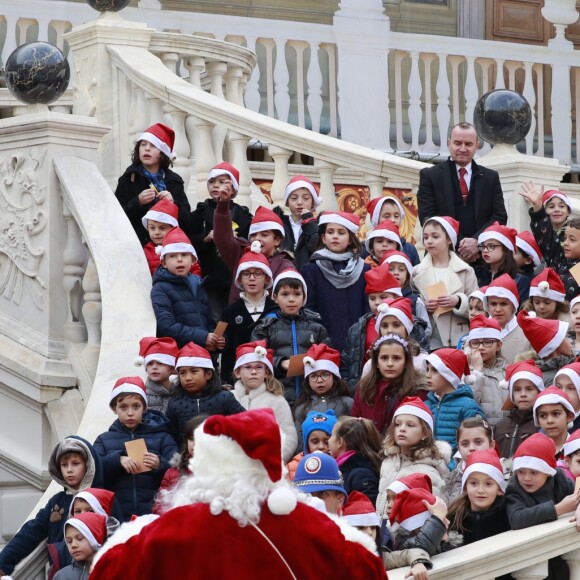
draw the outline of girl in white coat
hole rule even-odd
[[[456,347],[460,338],[468,331],[468,295],[478,288],[477,279],[473,268],[456,255],[454,250],[459,230],[459,223],[451,217],[436,217],[428,218],[423,227],[423,242],[426,253],[420,264],[415,267],[413,282],[421,294],[430,317],[433,330],[430,345],[432,350],[443,347]],[[430,287],[441,282],[445,285],[445,293],[433,299]]]
[[[282,384],[273,377],[273,354],[271,349],[266,349],[266,341],[257,341],[240,345],[236,351],[236,362],[234,368],[234,374],[237,380],[234,386],[234,396],[246,410],[262,408],[272,408],[283,435],[283,459],[286,463],[291,460],[297,447],[298,439],[290,407],[284,396],[284,390]]]

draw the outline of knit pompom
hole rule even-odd
[[[305,356],[303,360],[303,364],[305,367],[308,366],[313,367],[315,366],[315,362],[313,358],[308,356]]]
[[[472,371],[469,375],[465,375],[464,379],[466,384],[470,385],[474,384],[477,378],[478,372],[479,371]]]
[[[179,384],[179,376],[175,374],[172,374],[169,376],[169,380],[172,384],[177,385]]]
[[[262,247],[261,243],[257,240],[256,240],[251,243],[250,250],[255,253],[261,253],[262,249]]]
[[[546,281],[541,281],[538,285],[538,289],[542,292],[544,293],[548,291],[550,287],[549,288],[549,283]]]
[[[382,313],[386,313],[389,309],[389,308],[388,304],[384,303],[379,304],[377,308],[377,312]]]
[[[140,367],[145,365],[145,361],[144,357],[140,356],[137,356],[134,360],[134,366]]]
[[[499,381],[499,387],[503,389],[508,389],[509,387],[509,382],[504,379]]]
[[[291,490],[280,487],[274,490],[269,496],[267,500],[268,507],[271,513],[275,515],[288,515],[294,510],[297,504],[297,497]]]
[[[528,317],[530,318],[534,318],[538,316],[537,315],[535,311],[529,311],[528,313]]]
[[[163,249],[163,246],[161,245],[159,245],[155,247],[155,253],[160,256]]]

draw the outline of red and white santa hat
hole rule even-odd
[[[522,231],[517,234],[516,239],[516,246],[532,258],[535,267],[539,267],[542,263],[543,257],[542,253],[533,235],[530,231]]]
[[[398,245],[398,249],[400,250],[402,246],[399,229],[396,224],[388,220],[384,220],[377,225],[367,236],[365,240],[365,246],[368,252],[371,253],[371,240],[375,238],[385,238],[394,242]]]
[[[143,227],[148,228],[148,220],[154,221],[170,225],[174,227],[178,227],[178,205],[167,199],[161,199],[143,216],[142,221]]]
[[[307,350],[306,355],[303,360],[304,368],[304,376],[307,377],[314,372],[327,371],[340,378],[340,352],[322,343],[320,344],[314,344]]]
[[[411,489],[423,489],[432,494],[432,482],[430,477],[426,473],[412,473],[399,479],[394,480],[387,488],[387,491],[392,491],[395,495],[400,493],[403,491],[407,491]]]
[[[580,450],[580,429],[573,432],[564,444],[562,450],[565,457],[569,456],[574,453]]]
[[[321,202],[318,191],[313,182],[303,175],[297,175],[290,180],[285,188],[284,197],[284,204],[288,206],[288,199],[291,194],[298,189],[304,188],[309,191],[313,199],[313,207],[315,208],[319,206]]]
[[[342,519],[346,520],[351,526],[358,527],[376,527],[380,526],[380,521],[375,508],[366,495],[353,489],[348,496],[348,500],[342,511]]]
[[[393,417],[401,415],[412,415],[424,421],[433,432],[434,423],[432,413],[422,400],[418,397],[405,397],[401,402],[399,406],[395,411]]]
[[[494,279],[488,286],[485,292],[484,308],[489,311],[487,302],[490,297],[505,298],[509,300],[514,307],[515,311],[518,310],[520,298],[515,281],[510,275],[506,273]]]
[[[493,240],[497,241],[513,253],[515,251],[515,247],[517,232],[515,229],[500,224],[496,221],[481,233],[478,238],[478,245],[483,244],[489,240]]]
[[[580,362],[575,362],[564,366],[558,371],[554,377],[554,383],[556,382],[558,377],[562,375],[567,377],[571,380],[574,385],[579,396],[580,396]]]
[[[413,266],[407,255],[402,252],[395,250],[389,250],[381,257],[381,266],[386,263],[388,264],[395,263],[403,264],[406,268],[409,274],[409,279],[411,278],[414,272]]]
[[[474,298],[479,299],[482,303],[484,307],[486,310],[485,291],[487,290],[488,286],[483,286],[475,290],[468,295],[468,300],[472,298]]]
[[[514,455],[513,460],[512,468],[514,472],[522,468],[534,470],[552,476],[556,474],[557,463],[555,458],[556,452],[556,446],[552,439],[541,433],[535,433],[523,441],[518,447]]]
[[[69,519],[65,522],[65,526],[71,526],[78,530],[85,538],[88,542],[93,551],[99,550],[105,542],[107,533],[106,522],[107,518],[103,514],[88,512],[84,512]]]
[[[236,361],[234,366],[234,370],[246,364],[256,362],[261,363],[267,366],[271,373],[273,373],[273,350],[267,348],[267,344],[265,340],[261,340],[243,344],[237,347],[236,352]]]
[[[396,205],[400,213],[401,219],[404,219],[405,213],[403,206],[398,198],[391,196],[385,196],[371,199],[367,205],[367,212],[370,218],[371,224],[375,228],[379,222],[381,210],[384,203],[388,201]]]
[[[355,234],[358,232],[360,225],[360,219],[358,215],[346,212],[323,212],[319,218],[319,226],[334,223],[343,226],[349,231]]]
[[[568,207],[570,212],[572,212],[572,205],[570,200],[566,194],[558,190],[548,190],[543,194],[542,199],[542,205],[545,207],[548,202],[553,198],[558,198],[564,202]]]
[[[145,337],[140,340],[139,347],[139,355],[134,362],[135,366],[147,366],[150,362],[155,361],[169,366],[174,367],[178,351],[178,347],[176,342],[173,338],[165,337],[161,338],[153,337]]]
[[[377,310],[375,328],[376,332],[380,335],[380,328],[382,320],[387,316],[393,316],[401,322],[409,335],[413,329],[414,321],[412,313],[412,308],[411,299],[404,297],[399,297],[394,299],[388,299],[379,304]]]
[[[527,339],[540,358],[545,358],[554,352],[562,343],[566,338],[567,331],[569,326],[567,322],[549,319],[542,319],[535,316],[535,312],[528,312],[522,309],[517,316],[517,321]]]
[[[120,395],[135,394],[141,396],[144,402],[145,408],[147,407],[147,397],[145,384],[141,378],[136,376],[134,377],[123,377],[117,380],[111,392],[110,399],[110,407],[113,408],[112,404],[115,398]]]
[[[505,385],[502,380],[499,385],[503,388],[508,387],[510,399],[514,402],[513,393],[513,389],[516,382],[523,379],[528,380],[533,383],[540,393],[545,388],[541,371],[532,359],[509,364],[506,369]]]
[[[501,341],[501,326],[494,318],[488,318],[482,314],[479,314],[472,318],[469,323],[469,327],[470,329],[467,341],[476,340],[489,339]]]
[[[269,510],[276,515],[289,514],[296,506],[296,494],[291,491],[287,482],[283,481],[285,472],[282,455],[282,436],[272,408],[250,409],[246,412],[228,416],[216,415],[210,416],[195,432],[195,452],[192,462],[192,470],[197,477],[225,477],[250,478],[254,481],[259,480],[269,485],[273,491],[269,495],[267,502]]]
[[[404,490],[396,495],[392,510],[390,516],[390,521],[394,532],[399,526],[410,532],[422,527],[430,516],[429,512],[423,503],[424,500],[430,504],[434,504],[436,500],[435,496],[424,489],[416,489]]]
[[[402,296],[402,291],[398,281],[389,271],[387,266],[383,265],[378,267],[372,268],[364,273],[365,283],[365,292],[367,295],[372,294],[391,293],[397,296]]]
[[[471,453],[468,457],[462,477],[462,490],[464,490],[469,476],[474,473],[481,473],[487,475],[497,483],[503,493],[507,485],[503,475],[503,469],[497,453],[494,449],[488,449],[486,450],[478,450]]]
[[[74,503],[76,499],[82,499],[88,503],[92,509],[94,513],[107,517],[111,515],[113,504],[115,497],[115,493],[105,489],[95,488],[87,488],[77,493],[70,505],[68,517],[72,517]]]
[[[274,280],[273,285],[273,293],[276,293],[278,286],[282,280],[290,278],[297,281],[301,283],[303,289],[304,297],[304,304],[306,303],[307,297],[307,286],[305,281],[303,277],[297,270],[293,269],[286,269],[278,274]]]
[[[434,221],[441,225],[449,237],[454,248],[456,246],[459,232],[459,222],[453,218],[449,216],[434,216],[427,219],[423,225],[423,230],[430,221]]]
[[[264,206],[260,206],[256,212],[251,222],[249,230],[249,235],[255,234],[261,232],[270,230],[279,232],[284,238],[285,232],[283,222],[276,213]]]
[[[238,192],[239,188],[239,171],[231,164],[225,161],[223,161],[212,168],[208,174],[207,182],[219,176],[226,175],[229,177],[232,182],[233,187],[236,193]]]
[[[539,297],[555,301],[561,303],[566,299],[566,289],[559,275],[550,267],[546,267],[539,275],[533,278],[531,284],[529,292],[529,297]]]
[[[175,141],[175,131],[166,125],[160,123],[156,123],[141,133],[136,141],[148,141],[163,153],[170,159],[174,159],[173,148]]]
[[[580,303],[580,294],[576,296],[570,301],[570,313],[574,307],[578,304]]]
[[[461,383],[462,377],[465,376],[467,382],[470,380],[470,369],[467,357],[463,351],[449,348],[441,348],[428,355],[427,362],[433,366],[455,390]]]
[[[215,370],[210,353],[204,348],[198,345],[193,342],[189,342],[179,351],[175,367],[177,369],[181,367],[194,367]]]
[[[567,394],[561,389],[552,385],[542,391],[537,397],[534,403],[533,412],[534,424],[539,427],[540,426],[537,415],[539,406],[551,404],[553,405],[558,404],[562,405],[564,408],[574,416],[575,412],[574,408]]]
[[[156,251],[162,259],[166,255],[172,253],[190,253],[193,257],[197,259],[197,254],[189,239],[183,231],[183,230],[178,227],[174,227],[165,234],[162,245],[157,247]]]
[[[270,263],[261,250],[261,245],[259,241],[254,240],[249,247],[246,247],[243,254],[238,263],[234,282],[235,286],[241,290],[244,290],[240,280],[242,272],[252,268],[262,270],[269,280],[266,286],[266,288],[272,287],[273,279],[273,275],[271,270]]]

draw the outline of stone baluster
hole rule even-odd
[[[515,84],[516,76],[517,71],[521,68],[521,63],[514,61],[510,61],[506,64],[506,68],[508,72],[508,89],[514,91],[516,90]]]
[[[546,561],[532,566],[527,567],[517,571],[511,572],[512,577],[517,580],[542,580],[548,576],[548,564],[547,559]]]
[[[55,30],[56,36],[56,45],[61,51],[65,52],[64,37],[65,31],[71,27],[71,23],[67,21],[57,20],[53,20],[51,23],[52,28]],[[70,59],[69,64],[70,66]]]
[[[101,295],[98,275],[93,258],[89,256],[85,274],[83,278],[82,286],[84,291],[84,303],[82,307],[82,312],[85,320],[87,332],[87,344],[81,356],[90,373],[95,374],[100,353],[101,333],[102,309]]]
[[[183,179],[185,189],[187,191],[191,173],[190,164],[190,147],[186,131],[185,124],[187,113],[171,105],[166,105],[166,112],[171,119],[171,126],[175,133],[175,138],[173,152],[176,157],[174,162],[175,170]]]
[[[543,76],[544,65],[538,64],[533,67],[536,73],[537,101],[537,148],[536,155],[540,157],[544,157],[544,98],[543,89],[544,85]]]
[[[531,118],[531,126],[525,139],[526,143],[526,155],[533,155],[533,148],[536,123],[536,118],[534,113],[535,107],[535,92],[533,82],[533,63],[529,62],[524,62],[525,76],[525,80],[523,92],[523,95],[529,103],[532,113]]]
[[[274,93],[274,101],[276,109],[277,118],[282,121],[287,122],[290,108],[290,99],[288,89],[289,76],[285,53],[286,40],[282,39],[275,39],[276,51],[276,61],[273,74],[275,86]]]
[[[86,329],[81,320],[81,312],[83,295],[82,284],[87,257],[85,248],[82,243],[82,235],[67,205],[63,202],[63,214],[66,225],[66,243],[63,253],[63,284],[68,308],[66,321],[64,325],[64,338],[70,342],[79,343],[86,342]]]
[[[230,154],[231,163],[238,169],[240,174],[238,195],[235,200],[240,204],[251,208],[251,184],[252,180],[249,165],[247,159],[247,149],[250,137],[230,130],[228,134],[228,139],[230,146]]]
[[[419,146],[419,132],[421,127],[422,115],[421,99],[422,89],[419,68],[419,52],[413,50],[410,54],[411,60],[411,70],[408,84],[409,104],[408,111],[409,123],[411,130],[412,139],[411,144],[411,149],[418,152]]]
[[[467,70],[465,86],[465,120],[470,123],[473,123],[473,117],[474,111],[479,95],[476,77],[475,76],[475,57],[471,56],[467,56]]]
[[[504,69],[504,59],[496,59],[496,72],[495,89],[501,89],[505,88]]]
[[[4,44],[2,48],[1,56],[3,65],[5,65],[6,62],[11,53],[16,49],[17,45],[16,34],[17,26],[17,22],[18,18],[10,16],[3,16],[2,19],[6,24],[6,30]]]
[[[271,194],[273,205],[279,205],[283,206],[284,190],[289,180],[288,163],[292,153],[292,151],[270,144],[268,147],[268,152],[274,161],[274,177],[271,190]]]
[[[195,126],[195,146],[194,150],[195,162],[195,171],[194,176],[197,183],[196,189],[198,202],[208,197],[207,186],[207,177],[209,172],[217,162],[217,158],[214,152],[212,137],[215,125],[207,120],[195,116],[191,116],[193,122]]]
[[[365,174],[365,182],[368,186],[370,191],[370,199],[374,199],[383,196],[383,189],[387,180],[384,177],[370,174]]]
[[[229,66],[225,75],[226,90],[225,95],[226,100],[238,105],[243,106],[243,101],[240,100],[240,92],[239,87],[242,80],[243,74],[242,68],[238,66]]]
[[[310,60],[307,75],[308,92],[307,103],[308,111],[310,116],[312,132],[320,132],[320,123],[323,106],[322,97],[322,77],[319,59],[319,48],[320,44],[316,42],[310,42]]]
[[[259,89],[260,74],[259,61],[256,64],[248,81],[244,96],[245,106],[249,109],[256,112],[260,112],[261,97]],[[254,37],[247,37],[246,40],[247,48],[251,51],[257,54],[256,45],[257,39]]]
[[[129,91],[128,100],[127,120],[129,141],[132,143],[136,141],[137,138],[146,127],[142,127],[139,125],[137,108],[138,94],[138,87],[129,81],[127,86]]]
[[[432,64],[436,57],[435,54],[429,54],[431,53],[422,55],[422,59],[424,64],[424,85],[425,89],[424,93],[425,129],[425,142],[423,146],[426,150],[431,151],[435,150],[435,146],[433,140],[433,120],[432,105],[431,74]]]
[[[451,114],[449,105],[450,87],[447,72],[447,54],[443,53],[438,53],[439,67],[438,77],[436,85],[437,105],[436,114],[440,139],[439,155],[445,156],[448,154],[447,137],[449,129]]]
[[[227,71],[227,64],[223,62],[212,61],[206,63],[206,70],[211,80],[211,86],[210,90],[211,94],[219,98],[224,99],[223,85],[224,77]],[[213,131],[213,150],[219,160],[223,159],[223,149],[227,133],[227,128],[223,125],[216,125]]]
[[[306,127],[305,116],[305,97],[306,93],[304,85],[304,55],[307,44],[302,42],[294,41],[289,43],[296,53],[296,97],[298,121],[298,126],[304,128]]]
[[[339,91],[337,83],[336,45],[332,44],[325,44],[320,46],[323,47],[327,53],[328,57],[328,83],[329,113],[329,136],[337,138],[338,136],[338,109]]]
[[[145,94],[142,89],[135,85],[132,90],[135,94],[135,103],[134,124],[138,134],[142,133],[148,126],[148,111],[147,111]]]
[[[191,85],[201,89],[201,74],[205,67],[205,61],[203,57],[199,56],[193,56],[185,59],[184,64],[189,74],[189,78],[188,80]]]
[[[150,94],[146,94],[145,99],[148,104],[147,108],[149,113],[148,120],[145,124],[147,126],[149,126],[162,121],[164,118],[164,104],[162,100]],[[145,126],[142,128],[145,129]]]
[[[396,50],[394,55],[395,83],[395,128],[397,136],[397,141],[396,148],[403,151],[407,149],[407,145],[403,138],[403,89],[402,85],[403,79],[402,73],[403,61],[407,55],[402,50]]]
[[[448,61],[451,66],[451,84],[452,90],[451,97],[453,116],[452,124],[454,125],[460,122],[459,93],[460,95],[459,86],[459,66],[463,61],[463,57],[452,55],[448,57]]]
[[[241,105],[245,107],[244,101],[244,97],[247,85],[250,75],[246,72],[242,71],[242,75],[239,83],[238,84],[238,90],[239,94],[238,97],[238,101]]]
[[[49,36],[49,32],[50,20],[47,19],[37,20],[38,30],[37,40],[40,42],[48,42]]]
[[[577,549],[570,552],[563,554],[562,557],[567,563],[570,571],[570,580],[580,580],[580,549]]]
[[[338,211],[338,205],[336,197],[334,182],[334,177],[337,166],[326,161],[315,159],[314,162],[314,166],[318,171],[320,178],[320,193],[321,203],[317,210],[318,213],[325,211]]]
[[[266,90],[266,96],[267,116],[274,118],[275,114],[274,101],[274,89],[273,66],[273,53],[275,45],[273,39],[262,39],[261,43],[265,50],[266,58],[265,66],[266,78],[265,82]]]

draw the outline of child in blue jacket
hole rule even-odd
[[[146,387],[140,377],[123,377],[116,382],[111,394],[110,407],[118,417],[108,430],[97,437],[94,447],[103,464],[105,487],[114,492],[121,508],[122,521],[128,521],[132,515],[143,515],[151,513],[154,499],[170,460],[178,449],[176,444],[169,432],[169,422],[161,413],[154,411],[147,411]],[[143,438],[148,450],[143,456],[141,465],[127,454],[125,443]],[[141,471],[143,466],[148,471]]]

